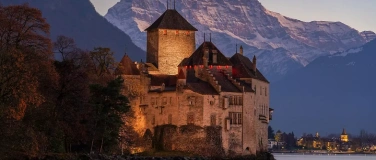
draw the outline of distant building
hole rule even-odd
[[[346,151],[351,150],[352,144],[352,142],[350,140],[344,128],[340,136],[341,137],[336,137],[322,138],[320,137],[318,132],[313,136],[311,135],[303,136],[297,140],[297,146],[303,147],[306,149],[322,149],[331,151],[335,151],[339,150]]]
[[[175,10],[167,9],[147,30],[147,62],[133,62],[126,54],[122,59],[117,70],[118,74],[124,78],[126,88],[123,93],[131,98],[131,105],[135,115],[135,119],[132,123],[137,132],[143,135],[150,132],[154,139],[153,145],[167,150],[186,151],[198,153],[216,149],[221,153],[232,154],[254,154],[258,151],[266,150],[268,146],[268,134],[267,130],[273,109],[270,108],[269,97],[269,82],[257,68],[257,61],[255,56],[252,60],[244,56],[243,49],[240,45],[239,53],[234,53],[232,57],[226,57],[211,41],[211,37],[195,49],[195,33],[196,29]]]
[[[345,129],[343,128],[342,134],[340,135],[341,141],[342,142],[349,142],[348,136]]]
[[[322,149],[322,144],[323,144],[318,132],[317,132],[315,136],[310,135],[304,136],[298,139],[297,142],[297,146],[301,147],[305,149]]]

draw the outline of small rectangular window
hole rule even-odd
[[[239,96],[239,105],[243,105],[243,97],[241,96]]]
[[[179,35],[179,31],[177,29],[175,32],[176,35]]]
[[[211,121],[211,126],[216,126],[216,115],[211,115],[210,119],[211,117],[210,121],[211,119],[210,123]]]
[[[167,30],[163,30],[163,35],[167,35]]]
[[[242,113],[237,113],[237,119],[238,117],[237,124],[242,124]]]
[[[260,85],[260,95],[262,95],[262,87]]]
[[[234,102],[234,98],[235,97],[231,96],[229,98],[229,105],[233,105],[234,104],[233,100]]]
[[[265,96],[267,96],[267,87],[265,87]]]
[[[186,31],[186,36],[190,36],[190,31]]]
[[[151,122],[153,126],[155,123],[155,115],[152,115],[152,121]]]
[[[257,88],[255,84],[254,89],[256,95],[257,93]]]
[[[242,113],[238,112],[230,112],[229,115],[230,124],[242,124]]]
[[[163,97],[162,101],[162,105],[166,105],[167,103],[167,97]]]
[[[168,123],[171,124],[172,124],[172,114],[169,114],[168,117]]]
[[[195,114],[191,113],[187,115],[187,124],[194,124],[194,115]]]
[[[196,98],[194,97],[189,97],[189,105],[194,106],[196,102]]]

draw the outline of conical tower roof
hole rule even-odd
[[[343,128],[342,135],[347,135],[345,128]]]
[[[116,74],[119,75],[140,75],[140,72],[135,63],[130,59],[128,55],[125,54],[119,64],[118,68],[116,70]]]

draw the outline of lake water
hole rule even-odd
[[[276,160],[376,160],[376,156],[374,155],[334,155],[326,155],[328,154],[322,155],[306,155],[290,154],[292,155],[286,154],[280,154],[274,153],[276,154],[273,154]]]

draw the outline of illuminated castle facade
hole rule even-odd
[[[195,50],[195,32],[198,30],[194,27],[175,10],[167,9],[147,30],[147,62],[134,62],[125,54],[116,72],[123,77],[126,88],[124,94],[130,97],[131,105],[135,115],[135,119],[132,123],[137,132],[144,136],[147,135],[153,138],[153,147],[159,147],[165,150],[186,151],[202,154],[209,151],[228,154],[254,154],[258,151],[266,150],[268,142],[267,133],[268,124],[271,119],[272,110],[269,106],[269,83],[257,68],[255,56],[252,61],[243,55],[243,48],[239,47],[239,53],[235,53],[232,57],[227,57],[210,41],[204,42]]]

